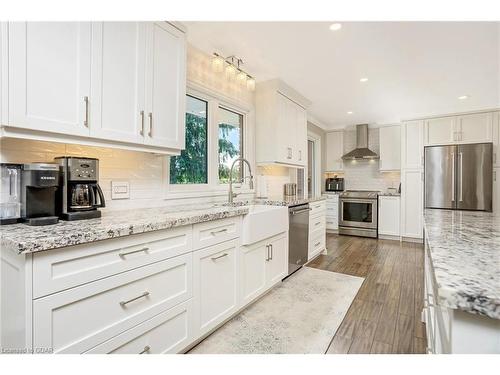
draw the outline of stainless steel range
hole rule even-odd
[[[340,194],[339,201],[339,234],[352,235],[357,236],[378,238],[378,191],[348,190]]]

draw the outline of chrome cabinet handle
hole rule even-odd
[[[211,258],[212,261],[214,261],[222,258],[228,256],[228,253],[224,253],[224,254],[214,257]]]
[[[141,121],[141,126],[140,135],[143,136],[144,136],[144,111],[142,110],[140,111]]]
[[[320,245],[321,243],[322,242],[317,242],[315,245],[315,247]]]
[[[148,296],[150,295],[150,292],[146,291],[140,295],[138,296],[125,301],[120,301],[119,304],[123,307],[129,303]]]
[[[125,257],[127,255],[141,252],[145,252],[149,250],[148,246],[137,250],[134,250],[126,252],[122,252],[118,254],[121,257]]]
[[[150,124],[149,133],[148,132],[149,137],[152,137],[153,135],[153,115],[151,111],[148,115]]]
[[[266,257],[266,261],[269,261],[270,259],[270,245],[266,245],[266,250],[267,252]]]
[[[299,150],[299,161],[303,160],[302,159],[302,152],[303,151]]]
[[[214,236],[218,234],[219,234],[229,231],[227,230],[229,229],[225,228],[217,231],[211,231],[211,234]]]
[[[287,147],[287,151],[288,151],[287,155],[287,159],[291,159],[292,157],[292,149],[289,147]]]
[[[89,100],[88,96],[84,96],[85,110],[85,115],[84,126],[87,127],[89,126]]]
[[[317,226],[321,224],[321,222],[317,222],[316,224],[315,222],[315,226]]]
[[[305,209],[297,211],[292,211],[292,215],[294,215],[309,211],[313,210],[310,208],[306,208],[308,209]]]
[[[271,254],[270,256],[270,260],[273,260],[273,254],[274,256],[273,251],[273,246],[272,244],[268,245],[270,246],[270,254]]]
[[[143,350],[137,354],[144,354],[148,353],[150,349],[151,349],[149,345],[145,346]]]

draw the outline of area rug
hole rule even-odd
[[[189,352],[191,354],[294,354],[307,353],[324,354],[357,293],[364,279],[358,277],[304,267],[221,327]]]

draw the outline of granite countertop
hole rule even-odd
[[[382,196],[396,196],[398,197],[402,194],[398,193],[392,193],[386,192],[382,192],[377,195]]]
[[[253,201],[254,204],[272,205],[277,206],[290,206],[304,204],[325,200],[326,198],[322,196],[308,198],[290,197],[285,197],[280,197],[258,198]]]
[[[438,302],[447,307],[494,318],[500,320],[500,215],[482,212],[459,211],[427,209],[424,213],[425,236],[428,247],[437,284],[438,291]]]
[[[241,206],[237,207],[217,206],[212,205],[198,205],[151,208],[104,212],[102,218],[76,221],[61,221],[57,224],[45,226],[30,226],[23,224],[0,226],[0,243],[2,247],[9,248],[20,254],[29,253],[104,240],[118,237],[187,225],[247,214],[249,207]]]

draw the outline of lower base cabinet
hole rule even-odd
[[[194,279],[194,295],[198,297],[195,300],[195,317],[194,321],[195,331],[195,335],[202,335],[209,331],[238,309],[239,297],[238,284],[238,244],[237,239],[194,252],[194,265],[193,269]]]
[[[154,317],[86,352],[86,354],[162,354],[177,353],[187,346],[191,341],[193,336],[192,329],[193,326],[192,321],[193,311],[192,300],[189,300],[169,310],[159,314]]]
[[[285,277],[288,271],[288,234],[284,234],[268,239],[249,246],[244,246],[241,248],[240,269],[240,275],[241,305],[243,306],[251,302],[256,298]]]

